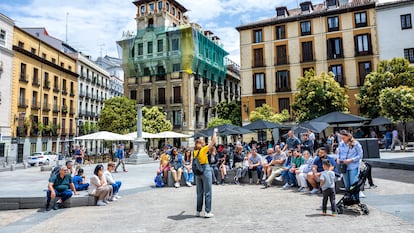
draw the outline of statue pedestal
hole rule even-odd
[[[129,164],[137,164],[150,163],[154,162],[154,160],[148,156],[149,155],[145,152],[145,148],[146,142],[144,139],[140,138],[136,139],[138,140],[133,141],[134,147],[134,152],[130,157],[126,159],[126,163]]]

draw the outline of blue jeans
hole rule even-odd
[[[61,197],[61,199],[62,203],[68,199],[73,195],[72,191],[68,189],[62,192],[60,192],[55,189],[54,192],[55,190],[56,197]],[[49,190],[47,190],[47,205],[49,205],[51,200],[51,191]]]
[[[289,171],[287,171],[286,183],[288,183],[290,185],[296,185],[296,173],[293,173]]]
[[[87,190],[89,186],[89,184],[87,183],[83,184],[77,184],[75,185],[76,191],[78,191]]]
[[[248,172],[249,179],[250,178],[252,178],[252,171],[255,171],[253,170],[257,171],[258,178],[259,180],[261,179],[262,171],[263,168],[262,165],[257,166],[256,168],[250,169],[249,167]]]
[[[207,164],[203,164],[205,165],[202,165],[204,169],[204,173],[200,176],[196,176],[196,181],[197,203],[197,212],[201,212],[202,211],[203,203],[203,198],[205,198],[205,212],[208,213],[211,211],[212,193],[212,172],[211,167]]]
[[[183,174],[186,182],[188,182],[193,183],[194,179],[194,174],[191,170],[191,172],[187,172],[189,171],[185,168],[183,170]]]
[[[343,175],[344,185],[346,190],[349,190],[350,186],[356,182],[358,181],[359,177],[359,169],[358,167],[356,168],[351,170],[347,170],[345,174]]]
[[[113,184],[111,184],[113,188],[113,195],[118,193],[119,190],[122,184],[122,183],[121,181],[117,181]]]

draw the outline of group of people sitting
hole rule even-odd
[[[56,210],[62,207],[64,202],[74,195],[78,195],[78,191],[87,190],[88,194],[97,198],[96,206],[104,206],[108,204],[112,201],[115,201],[121,197],[118,194],[122,181],[116,181],[112,175],[115,167],[115,163],[111,161],[107,164],[107,169],[105,170],[103,165],[99,164],[95,167],[94,172],[90,179],[89,183],[86,182],[86,178],[84,174],[84,171],[79,165],[75,171],[72,161],[66,161],[65,166],[55,167],[53,170],[49,180],[47,193],[46,208],[47,212],[52,209]],[[54,200],[52,205],[52,199]]]

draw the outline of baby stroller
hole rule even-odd
[[[364,160],[361,167],[360,165],[360,170],[359,179],[358,181],[351,185],[350,190],[346,190],[344,196],[338,201],[336,205],[338,214],[342,214],[345,208],[352,206],[356,207],[356,210],[362,214],[366,215],[369,214],[369,210],[366,204],[360,203],[359,197],[359,193],[364,186],[366,181],[367,177],[368,166],[366,166],[366,162]]]

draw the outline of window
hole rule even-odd
[[[337,1],[335,0],[326,0],[326,4],[328,8],[332,8],[337,6],[336,3],[337,5]]]
[[[258,107],[262,107],[265,103],[266,105],[266,100],[264,99],[256,99],[255,102],[255,107],[257,108]]]
[[[254,74],[254,85],[253,92],[256,93],[264,93],[266,92],[265,87],[265,74],[263,73],[256,73],[258,74]]]
[[[31,48],[31,52],[32,54],[36,54],[36,49],[35,48]]]
[[[4,45],[3,46],[5,45],[6,37],[6,31],[2,29],[0,29],[0,45]]]
[[[371,66],[371,62],[369,61],[365,62],[360,62],[358,63],[359,73],[359,86],[363,86],[364,84],[366,75],[368,75],[372,70]]]
[[[154,12],[154,3],[151,3],[147,6],[149,6],[149,10],[150,12]]]
[[[254,37],[254,43],[259,43],[263,41],[262,36],[262,31],[260,28],[259,30],[255,30],[253,31]]]
[[[181,20],[181,13],[182,12],[178,11],[178,19]]]
[[[139,43],[138,46],[138,56],[144,55],[143,54],[143,43]]]
[[[167,1],[166,6],[166,11],[169,12],[170,5]]]
[[[45,53],[42,53],[42,58],[46,60],[47,57]]]
[[[276,26],[276,39],[279,40],[284,39],[286,38],[285,25],[279,25],[281,26]]]
[[[163,40],[158,40],[157,43],[157,52],[162,52],[163,50]]]
[[[137,91],[135,90],[131,90],[130,93],[130,99],[135,100],[137,99]]]
[[[163,7],[163,3],[164,2],[160,1],[158,3],[158,11],[161,11]]]
[[[343,72],[342,65],[333,65],[329,67],[329,71],[332,71],[334,73],[335,77],[334,77],[337,82],[342,86],[344,86],[345,83],[344,82]]]
[[[277,9],[276,7],[276,12],[278,17],[284,17],[285,16],[286,8],[284,7],[278,7]]]
[[[358,27],[363,27],[367,26],[367,17],[366,12],[359,12],[354,14],[355,18],[355,26]]]
[[[56,64],[56,60],[57,59],[53,58],[51,60],[52,63]]]
[[[313,56],[312,41],[307,41],[309,42],[302,42],[302,62],[306,62],[313,61]]]
[[[173,87],[173,93],[174,97],[173,99],[173,103],[182,103],[181,88],[180,86],[175,86],[177,87]]]
[[[372,54],[371,41],[371,39],[370,34],[361,34],[363,35],[359,35],[355,36],[355,50],[356,56],[361,55],[368,55]]]
[[[20,80],[23,81],[27,81],[26,78],[26,65],[25,63],[21,63],[20,74]]]
[[[141,15],[143,15],[145,12],[145,5],[143,5],[140,7],[141,11]]]
[[[262,67],[264,66],[263,57],[263,49],[261,48],[257,49],[254,49],[254,67]]]
[[[277,71],[276,74],[276,91],[281,92],[286,91],[290,91],[289,76],[289,71],[285,70],[281,70],[283,71]]]
[[[34,91],[32,93],[32,108],[36,108],[35,109],[38,107],[41,107],[39,106],[38,106],[37,95],[38,97],[38,92]]]
[[[154,42],[151,41],[147,42],[147,52],[148,54],[152,54],[153,52],[153,43]]]
[[[333,16],[335,17],[328,17],[328,32],[337,31],[339,30],[339,17],[337,16]]]
[[[158,88],[158,104],[164,104],[166,103],[165,98],[165,88]]]
[[[305,76],[306,76],[306,73],[310,72],[313,76],[315,74],[314,69],[313,67],[305,67],[307,68],[303,68],[302,73],[303,71],[302,75]]]
[[[312,34],[311,33],[311,22],[309,21],[305,21],[300,23],[301,29],[301,35],[303,36]]]
[[[177,64],[173,64],[173,72],[177,72],[181,70],[181,64],[179,63],[175,63]]]
[[[178,38],[174,38],[174,40],[173,38],[171,42],[172,44],[172,48],[171,46],[172,50],[173,51],[179,50],[179,40]]]
[[[290,99],[288,98],[280,98],[278,99],[279,105],[279,112],[281,113],[284,109],[288,110],[288,111],[290,115]]]
[[[33,71],[33,84],[35,85],[39,85],[38,73],[38,69],[36,68],[34,68]]]
[[[172,15],[175,16],[176,15],[176,11],[175,7],[172,7]]]
[[[18,43],[18,47],[24,49],[24,43],[20,41]]]
[[[151,17],[149,20],[148,18],[148,28],[154,28],[154,21]]]
[[[288,64],[288,58],[286,49],[286,45],[279,45],[281,46],[276,46],[276,63],[277,65],[281,65]]]
[[[402,15],[400,16],[401,22],[401,28],[402,30],[407,29],[411,29],[412,27],[411,14],[405,14],[407,15]]]
[[[410,63],[414,63],[414,48],[407,48],[409,49],[404,49],[404,58],[408,60]]]
[[[144,92],[144,105],[151,105],[151,89],[145,89]]]
[[[25,99],[25,90],[24,88],[20,88],[19,95],[19,106],[24,107],[26,106]]]
[[[327,55],[328,59],[332,59],[343,58],[343,57],[342,38],[332,38],[327,40]]]

